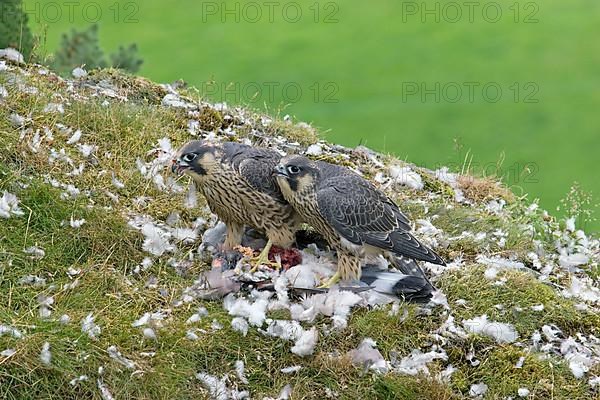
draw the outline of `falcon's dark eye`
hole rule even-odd
[[[287,170],[290,174],[295,175],[299,173],[300,173],[301,169],[300,167],[293,165],[291,165],[287,167]]]
[[[195,153],[188,153],[184,155],[183,155],[181,159],[186,162],[192,162],[197,156],[197,154]]]

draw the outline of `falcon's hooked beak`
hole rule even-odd
[[[277,165],[274,170],[274,175],[283,177],[288,178],[289,178],[289,175],[284,165]]]
[[[171,172],[180,175],[184,173],[182,172],[192,167],[188,164],[188,163],[180,159],[175,159],[172,161]]]

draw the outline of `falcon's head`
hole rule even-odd
[[[285,157],[280,161],[279,165],[275,167],[275,174],[279,185],[284,195],[288,201],[294,196],[299,193],[314,190],[317,182],[319,171],[316,163],[303,156],[294,155]]]
[[[215,154],[217,150],[215,146],[199,140],[195,140],[189,142],[179,150],[176,157],[173,161],[172,170],[175,173],[189,175],[196,180],[201,180],[205,178],[219,165]]]

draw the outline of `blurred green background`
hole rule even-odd
[[[587,192],[600,193],[597,158],[600,147],[600,4],[597,0],[491,1],[356,1],[231,1],[165,0],[27,1],[31,27],[46,38],[42,50],[50,54],[58,45],[62,33],[98,22],[102,47],[109,50],[131,42],[137,43],[144,62],[140,74],[163,83],[183,79],[213,100],[247,105],[281,115],[289,114],[325,130],[327,139],[350,146],[362,143],[432,169],[446,164],[460,171],[468,157],[472,169],[501,175],[517,194],[529,193],[530,199],[540,197],[542,206],[554,211],[575,181]],[[599,222],[579,221],[587,230],[598,232]]]

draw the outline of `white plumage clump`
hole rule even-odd
[[[227,375],[220,378],[205,372],[200,372],[196,374],[196,378],[201,381],[208,391],[211,399],[214,400],[218,400],[245,399],[250,397],[250,394],[246,391],[239,391],[235,389],[230,389],[227,384]]]
[[[348,352],[348,355],[352,361],[353,364],[357,366],[367,368],[378,373],[385,373],[389,371],[389,367],[382,355],[376,347],[376,342],[370,338],[365,338],[357,348]]]
[[[398,184],[406,186],[412,189],[421,190],[425,187],[421,177],[418,173],[414,172],[412,168],[408,166],[401,167],[397,166],[391,166],[389,169],[389,173],[394,182]]]
[[[89,313],[81,322],[82,332],[88,335],[92,339],[97,339],[101,332],[101,327],[95,324],[94,319],[93,313]]]
[[[111,358],[128,369],[134,369],[136,365],[133,361],[123,356],[116,346],[112,345],[107,348],[107,352]]]
[[[40,360],[44,365],[49,366],[51,363],[52,356],[51,355],[49,342],[44,342],[42,349],[40,353]]]
[[[415,375],[422,373],[429,375],[429,370],[427,365],[437,359],[447,360],[447,355],[444,350],[434,351],[434,350],[424,353],[417,349],[414,349],[409,356],[403,358],[400,362],[400,364],[397,368],[398,372],[409,375]]]
[[[467,331],[477,334],[480,334],[494,338],[499,343],[511,343],[517,340],[519,336],[513,325],[493,321],[489,321],[487,315],[481,315],[483,316],[463,320],[463,325]]]
[[[175,248],[170,243],[171,234],[168,232],[150,223],[145,223],[142,227],[141,231],[145,238],[142,246],[143,250],[148,252],[156,256],[160,256],[167,252],[171,251]]]
[[[19,202],[17,196],[4,190],[2,197],[0,199],[0,218],[4,218],[7,219],[13,216],[20,216],[24,215],[24,213],[19,206]]]
[[[241,297],[237,299],[231,295],[225,298],[224,303],[224,307],[229,313],[229,315],[246,318],[251,325],[258,327],[262,326],[266,318],[267,307],[269,303],[268,298],[271,294],[267,292],[263,292],[253,291],[252,295],[256,301],[251,301]]]

